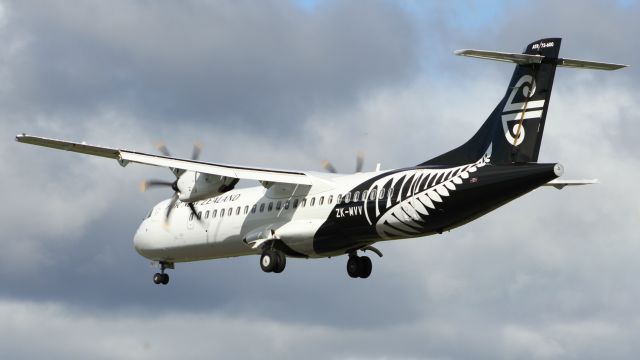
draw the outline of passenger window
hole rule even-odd
[[[227,216],[231,216],[233,211],[232,207],[231,209],[230,207],[227,212]]]
[[[296,198],[295,200],[294,198],[293,204],[293,208],[297,208],[299,200]]]
[[[315,201],[315,197],[312,197],[310,201],[310,206],[314,206]]]
[[[272,211],[273,209],[273,202],[269,202],[268,209],[268,211]]]
[[[380,200],[384,199],[385,193],[385,188],[381,188],[379,192],[379,198]]]
[[[260,212],[264,212],[265,207],[265,203],[262,203],[260,206]]]
[[[332,204],[333,199],[333,195],[330,195],[328,198],[328,203],[329,205]]]
[[[213,218],[215,218],[217,215],[217,210],[213,210],[212,217]]]
[[[225,211],[226,210],[222,209],[221,208],[220,215],[221,218],[225,216]]]
[[[200,219],[202,219],[202,212],[201,211],[197,213],[197,217]]]
[[[394,188],[390,188],[388,192],[388,196],[391,200],[392,199],[394,191]]]
[[[369,191],[365,190],[362,193],[362,201],[363,201],[367,200],[367,196],[368,192]]]
[[[324,196],[321,196],[319,199],[319,206],[322,206],[324,202]]]
[[[360,195],[359,191],[356,191],[353,196],[353,200],[354,202],[358,202],[359,198],[359,193]]]
[[[345,194],[344,198],[344,202],[345,204],[350,202],[351,193],[350,192],[346,194]]]
[[[281,201],[277,201],[276,206],[276,210],[280,210],[282,205],[282,202]]]
[[[236,215],[239,215],[241,210],[241,208],[239,205],[236,209]]]
[[[252,207],[251,212],[252,214],[256,212],[257,206],[257,204],[254,204]]]
[[[190,215],[189,220],[189,221],[193,221],[194,215],[193,211]]]
[[[244,213],[245,215],[248,214],[249,210],[249,206],[247,204],[244,209]]]
[[[376,189],[372,189],[374,190],[371,190],[369,197],[370,200],[372,201],[376,199]]]
[[[303,198],[301,202],[301,207],[305,207],[306,205],[306,198]]]
[[[205,219],[208,219],[210,211],[208,209],[205,213]]]
[[[289,209],[290,204],[290,200],[286,200],[284,204],[284,208],[285,210]]]
[[[336,204],[339,204],[337,205],[341,204],[342,199],[342,195],[340,194],[338,194],[337,197]]]

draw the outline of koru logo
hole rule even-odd
[[[524,120],[541,118],[545,100],[530,101],[529,99],[535,94],[536,86],[532,76],[528,75],[523,75],[517,82],[513,88],[502,113],[502,124],[506,140],[515,146],[519,145],[523,142],[525,137]],[[514,102],[518,91],[521,91],[525,101],[523,102]],[[510,123],[514,125],[510,128]]]

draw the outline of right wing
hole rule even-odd
[[[23,143],[103,157],[117,160],[122,166],[126,166],[130,162],[202,173],[240,179],[257,180],[263,182],[267,182],[306,185],[312,185],[313,181],[310,176],[303,172],[238,166],[232,165],[209,163],[200,161],[183,159],[126,150],[79,143],[27,135],[23,133],[16,136],[16,141]]]

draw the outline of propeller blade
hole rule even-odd
[[[202,218],[201,218],[195,208],[194,204],[192,203],[188,203],[189,208],[190,208],[192,213],[193,213],[195,218],[201,223],[203,222]]]
[[[148,180],[146,181],[142,181],[140,185],[140,192],[144,192],[148,189],[154,187],[164,187],[166,186],[171,187],[173,186],[173,182],[158,180]]]
[[[174,193],[169,204],[165,217],[165,225],[168,225],[170,216],[175,204],[178,200],[179,196],[178,193]]]
[[[364,161],[364,153],[361,151],[360,150],[357,154],[356,163],[356,173],[362,172]]]
[[[156,144],[156,148],[165,156],[167,157],[171,157],[170,153],[164,143],[160,142],[161,143]]]
[[[327,160],[323,160],[325,161],[322,161],[322,167],[327,171],[331,173],[337,173],[337,171],[333,165]]]
[[[198,160],[199,157],[202,149],[203,147],[202,143],[198,142],[195,142],[191,158],[193,160]]]

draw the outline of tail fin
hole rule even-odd
[[[523,53],[519,54],[473,50],[460,50],[455,54],[465,56],[516,63],[516,67],[505,95],[485,122],[471,139],[459,147],[425,162],[419,165],[450,165],[455,166],[474,162],[488,152],[491,152],[491,163],[497,164],[531,162],[536,162],[538,158],[555,72],[557,66],[610,70],[621,69],[624,65],[611,64],[558,58],[561,42],[561,38],[548,38],[536,41],[528,45]]]

